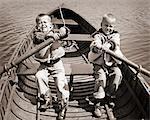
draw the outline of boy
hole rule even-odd
[[[104,89],[106,86],[106,71],[107,73],[110,69],[111,70],[115,73],[115,77],[111,87],[110,95],[113,95],[116,90],[117,90],[120,83],[121,83],[122,75],[120,70],[117,65],[122,63],[109,55],[103,52],[103,49],[108,49],[112,50],[117,54],[120,56],[122,56],[122,54],[120,50],[120,36],[118,32],[114,30],[114,27],[116,22],[116,18],[111,14],[105,14],[102,19],[101,26],[101,28],[95,33],[92,36],[94,39],[90,46],[90,51],[88,55],[89,61],[93,63],[95,76],[95,80],[94,95],[93,93],[95,100],[95,109],[94,114],[98,117],[102,116],[101,115],[100,106],[100,101],[105,98],[105,93]]]
[[[37,45],[43,42],[49,38],[51,37],[54,38],[54,42],[53,40],[52,43],[35,54],[35,60],[39,61],[40,62],[40,66],[37,73],[36,74],[36,79],[37,77],[40,93],[41,94],[40,96],[45,102],[45,103],[42,107],[41,105],[41,109],[46,109],[51,102],[51,96],[50,89],[48,85],[49,74],[50,76],[51,74],[54,79],[57,91],[58,102],[61,108],[60,111],[59,116],[58,116],[60,120],[64,118],[65,111],[67,108],[67,106],[69,98],[69,89],[67,80],[65,76],[65,70],[62,62],[61,57],[65,55],[65,52],[63,48],[57,40],[67,36],[69,33],[67,28],[65,27],[61,27],[59,31],[60,32],[54,33],[53,29],[53,25],[51,22],[51,17],[46,14],[39,14],[36,19],[36,28],[34,32],[33,33],[33,42],[36,46]]]

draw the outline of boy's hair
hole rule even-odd
[[[51,22],[51,17],[47,14],[42,13],[40,14],[36,17],[36,24],[37,24],[40,18],[44,16],[48,16],[50,19]]]
[[[104,21],[106,21],[110,23],[115,23],[116,21],[116,19],[114,15],[110,13],[106,14],[105,13],[102,19],[102,23]]]

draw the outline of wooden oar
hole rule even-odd
[[[38,46],[34,48],[30,51],[31,52],[24,55],[19,58],[18,59],[18,60],[14,61],[14,63],[4,65],[6,66],[0,67],[0,76],[5,72],[6,72],[11,68],[17,65],[23,61],[24,60],[31,56],[37,52],[51,43],[52,43],[53,39],[54,40],[53,38],[49,38],[48,40],[42,43]],[[149,71],[134,63],[127,59],[120,57],[113,52],[113,51],[105,49],[104,51],[117,59],[124,62],[136,70],[149,77],[150,77],[150,71]],[[7,66],[6,68],[4,67]]]
[[[112,51],[108,49],[103,49],[104,51],[112,56],[117,59],[121,61],[126,63],[128,65],[133,68],[137,71],[149,77],[150,77],[150,71],[146,70],[147,69],[142,68],[142,66],[136,64],[126,58],[120,57],[117,55]]]
[[[18,58],[17,60],[12,63],[8,64],[3,65],[5,66],[0,67],[0,78],[1,76],[4,72],[6,72],[13,67],[16,66],[24,60],[31,56],[45,47],[50,44],[54,41],[54,38],[50,38],[48,39],[44,42],[37,46],[32,49],[31,50],[31,51]]]

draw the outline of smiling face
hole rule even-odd
[[[101,25],[102,31],[107,35],[111,34],[113,31],[115,26],[116,20],[112,14],[106,14],[108,15],[104,15]]]
[[[40,17],[37,23],[38,25],[37,24],[38,29],[42,32],[47,33],[53,29],[53,26],[51,22],[51,18],[49,16],[45,15],[45,16]]]

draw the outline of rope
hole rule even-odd
[[[59,9],[62,21],[64,25],[65,28],[65,22],[62,11],[61,6],[65,3],[62,3],[62,0],[58,0],[57,3],[58,1]]]
[[[61,6],[59,6],[60,16],[61,14],[62,21],[64,25],[65,28],[65,22],[62,11]]]

